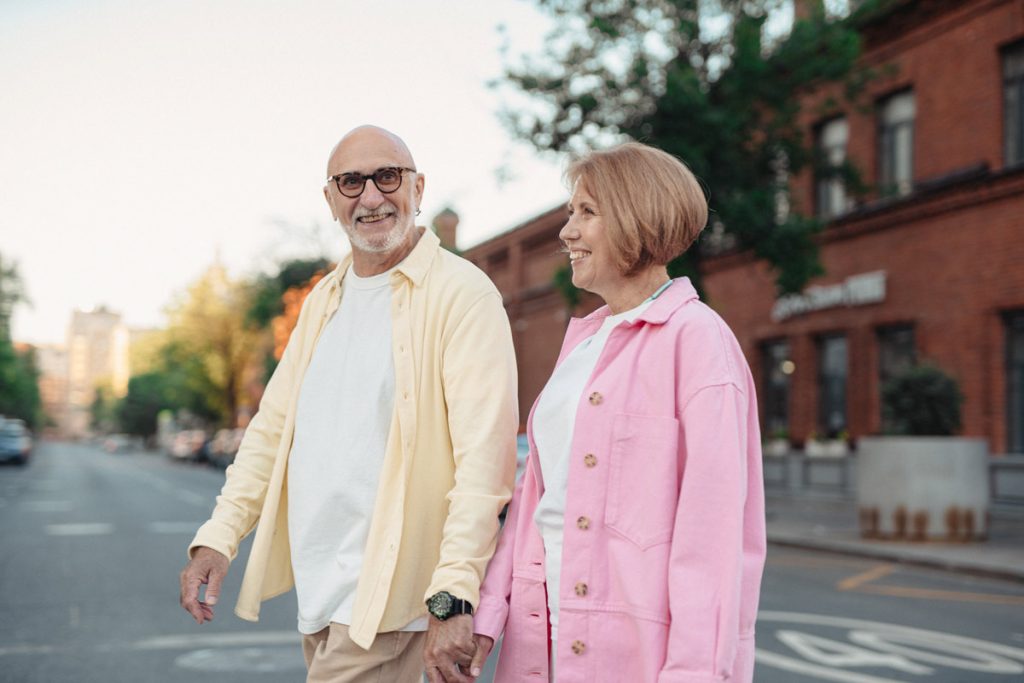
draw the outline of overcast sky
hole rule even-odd
[[[501,95],[486,86],[501,73],[502,24],[514,53],[538,51],[550,23],[528,0],[446,0],[442,2],[387,0],[214,0],[0,0],[0,255],[17,261],[33,305],[16,309],[13,328],[16,341],[63,342],[72,308],[89,309],[101,303],[122,313],[129,326],[161,326],[163,307],[218,256],[236,276],[267,269],[277,260],[316,250],[306,235],[319,222],[322,240],[339,255],[345,240],[328,212],[321,193],[327,154],[343,133],[361,123],[377,123],[404,136],[427,180],[422,222],[449,205],[461,215],[459,247],[467,248],[565,200],[560,160],[541,156],[509,135],[497,121]]]

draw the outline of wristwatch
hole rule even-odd
[[[446,591],[440,591],[427,599],[426,603],[429,613],[439,620],[444,621],[453,616],[464,614],[473,615],[473,607],[469,601],[456,598]]]

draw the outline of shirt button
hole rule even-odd
[[[595,455],[591,453],[587,453],[584,457],[584,463],[586,467],[591,468],[595,467],[597,463],[597,459]]]
[[[578,655],[582,655],[585,651],[586,647],[585,643],[579,640],[573,642],[571,647],[574,654]]]
[[[583,597],[587,595],[588,591],[588,585],[583,582],[578,582],[575,586],[575,592],[577,596]]]
[[[580,516],[577,520],[577,527],[582,530],[586,530],[589,529],[590,521],[588,517],[584,516]]]
[[[592,405],[596,406],[601,404],[603,400],[602,395],[598,392],[593,392],[589,397],[589,401]]]

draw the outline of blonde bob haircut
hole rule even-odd
[[[706,225],[708,214],[707,202],[699,182],[682,161],[663,151],[641,143],[630,142],[602,151],[594,151],[569,164],[565,172],[565,179],[571,190],[581,185],[596,203],[621,273],[629,278],[653,265],[665,265],[690,247]]]

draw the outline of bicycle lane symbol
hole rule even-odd
[[[759,629],[770,628],[778,641],[788,647],[796,657],[762,649],[756,650],[756,662],[761,665],[841,683],[909,683],[924,680],[944,668],[996,676],[1013,676],[1017,681],[1024,672],[1024,649],[952,634],[872,621],[793,612],[763,611],[758,618]],[[866,673],[863,669],[891,669],[895,678]],[[812,626],[813,634],[796,627]]]

